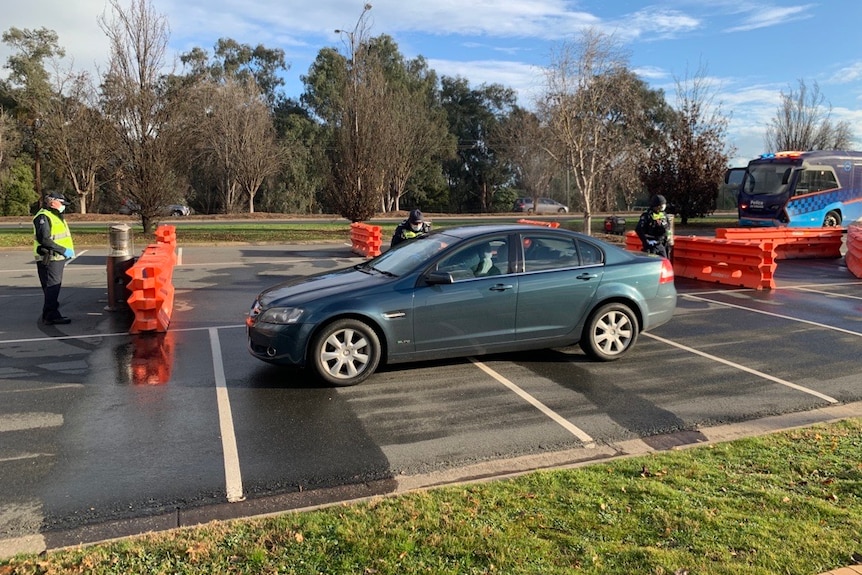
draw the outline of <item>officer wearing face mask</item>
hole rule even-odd
[[[422,212],[417,209],[413,209],[410,213],[407,219],[400,223],[396,228],[391,241],[390,247],[394,247],[402,242],[422,236],[428,233],[432,227],[424,220]]]
[[[669,254],[668,248],[672,243],[672,233],[669,219],[666,213],[667,205],[665,197],[657,194],[651,198],[650,207],[642,213],[636,226],[636,232],[642,243],[643,252],[655,254],[668,258]]]
[[[58,300],[66,261],[72,259],[75,255],[73,243],[69,228],[63,217],[63,213],[68,203],[60,192],[49,192],[44,195],[43,208],[38,211],[33,220],[35,232],[34,249],[37,271],[44,297],[41,321],[46,325],[67,324],[72,321],[60,313]]]

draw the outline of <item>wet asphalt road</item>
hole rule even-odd
[[[680,300],[674,321],[642,337],[625,359],[607,364],[589,362],[578,348],[388,367],[355,388],[327,388],[303,371],[270,366],[252,358],[245,349],[244,315],[258,291],[283,279],[362,262],[345,244],[280,246],[183,247],[174,274],[175,308],[169,332],[162,335],[128,335],[131,315],[122,309],[107,311],[107,249],[82,252],[67,268],[61,300],[62,311],[74,320],[69,326],[40,326],[41,293],[28,250],[0,251],[0,502],[0,549],[35,550],[221,518],[256,514],[467,479],[487,477],[705,441],[768,427],[765,417],[778,416],[773,426],[792,425],[862,412],[862,282],[844,268],[842,259],[780,261],[775,291],[736,289],[677,278]]]

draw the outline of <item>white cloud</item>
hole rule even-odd
[[[816,5],[812,4],[801,5],[788,7],[760,6],[751,10],[749,15],[743,23],[727,30],[729,32],[749,31],[751,30],[785,24],[785,23],[815,17],[811,11]]]

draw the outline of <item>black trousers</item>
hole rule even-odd
[[[52,260],[46,264],[41,261],[36,262],[37,272],[44,295],[44,300],[42,312],[42,320],[54,320],[63,316],[59,311],[59,304],[58,300],[60,292],[65,264],[65,260]]]

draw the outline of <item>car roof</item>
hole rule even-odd
[[[539,231],[546,232],[568,234],[572,234],[581,237],[586,237],[584,234],[566,229],[553,228],[537,226],[533,224],[509,224],[495,224],[469,225],[443,229],[438,232],[463,239],[467,239],[489,233],[498,233],[502,232],[511,233],[516,232],[535,233]]]

